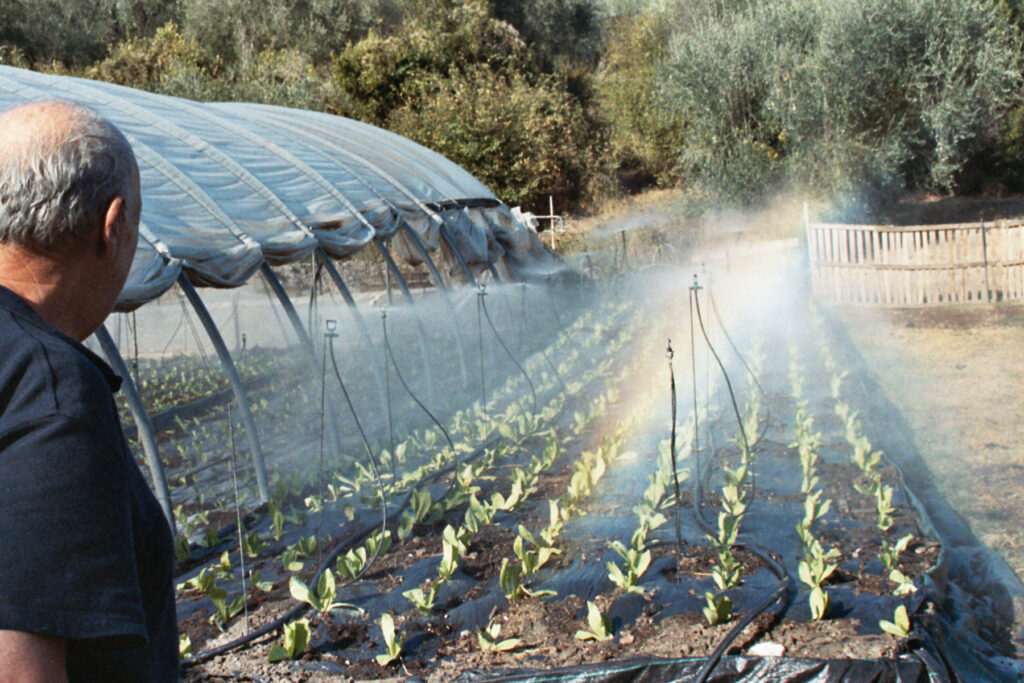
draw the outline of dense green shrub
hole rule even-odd
[[[529,50],[531,70],[536,73],[554,74],[559,73],[564,75],[578,69],[593,70],[602,58],[605,27],[605,11],[601,0],[490,0],[489,13],[497,19],[508,23],[515,29]]]
[[[406,91],[409,85],[426,76],[444,76],[475,64],[485,64],[497,70],[516,70],[524,46],[515,30],[506,23],[490,16],[483,0],[467,0],[463,2],[442,3],[441,7],[432,5],[411,16],[397,32],[386,34],[371,31],[362,39],[348,46],[332,60],[332,77],[338,88],[347,92],[361,104],[361,118],[380,124],[410,96]]]
[[[837,4],[828,0],[761,0],[739,11],[714,15],[675,35],[666,105],[674,107],[687,122],[686,139],[679,155],[686,176],[731,199],[753,199],[785,181],[837,193],[855,192],[866,186],[895,185],[951,192],[961,169],[990,142],[1002,114],[1017,100],[1021,69],[1019,32],[995,4],[970,0],[859,0]]]
[[[666,186],[678,181],[678,157],[683,144],[683,120],[676,109],[664,106],[661,97],[660,69],[666,57],[673,26],[670,15],[661,11],[625,11],[610,19],[604,57],[595,79],[600,114],[608,124],[611,156],[617,168],[621,185],[628,190],[636,190],[654,184]]]
[[[601,136],[578,103],[551,77],[534,84],[519,74],[504,76],[477,64],[447,77],[432,75],[418,82],[408,102],[394,111],[389,119],[389,128],[445,155],[471,172],[510,205],[520,204],[535,211],[545,211],[548,195],[553,195],[558,207],[579,207],[599,170]]]

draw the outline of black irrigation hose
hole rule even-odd
[[[696,683],[705,683],[718,662],[742,631],[755,619],[781,599],[783,610],[788,603],[788,590],[791,580],[783,565],[774,561],[768,554],[750,545],[737,544],[733,547],[744,548],[756,554],[767,563],[770,569],[779,578],[779,585],[776,590],[767,596],[750,610],[727,634],[711,654],[705,660],[695,680]]]
[[[757,617],[774,604],[783,598],[783,609],[788,601],[788,589],[791,581],[784,566],[770,557],[769,553],[751,545],[741,544],[733,544],[734,548],[747,549],[759,556],[779,579],[779,587],[767,596],[745,615],[727,634],[711,654],[705,660],[696,678],[696,683],[705,683],[718,662],[742,631]],[[721,360],[710,341],[703,322],[699,304],[697,278],[690,290],[691,342],[691,364],[695,366],[695,356],[693,312],[696,311],[698,322],[707,347],[714,357],[724,377],[744,447],[748,453],[750,448],[728,374]],[[714,537],[714,531],[704,518],[702,508],[702,475],[699,464],[699,447],[695,447],[694,451],[696,459],[697,469],[694,485],[694,517],[699,527],[709,536]],[[693,387],[694,395],[695,439],[699,439],[696,421],[698,410],[696,399],[696,377],[694,368]],[[752,480],[752,496],[754,495]]]
[[[386,319],[387,312],[385,308],[381,310],[383,337],[387,355],[396,371],[396,375],[405,390],[413,400],[426,414],[440,430],[443,434],[451,449],[454,457],[456,453],[455,445],[448,432],[438,419],[432,413],[418,398],[408,385],[404,379],[398,365],[389,342],[389,337],[387,332]]]
[[[711,343],[702,319],[697,292],[694,290],[693,300],[694,306],[701,331],[708,348],[715,359],[723,375],[737,422],[739,431],[742,440],[745,456],[750,456],[750,445],[742,421],[730,378],[719,356]],[[756,483],[754,469],[750,469],[751,478],[752,500],[756,490]]]
[[[336,362],[333,343],[334,335],[328,334],[329,342],[328,344],[333,371],[342,391],[345,400],[351,413],[366,450],[372,470],[376,479],[381,500],[381,535],[387,531],[387,500],[376,456],[366,436]],[[357,579],[377,561],[383,543],[378,543],[372,556],[359,573]]]
[[[480,304],[485,317],[494,336],[509,357],[525,378],[527,383],[530,388],[533,404],[533,414],[536,415],[538,411],[537,399],[534,386],[528,374],[510,350],[498,332],[488,312],[484,298],[486,294],[485,288],[481,286],[480,293]]]
[[[764,425],[755,439],[752,447],[762,440],[768,429],[770,418],[770,408],[768,402],[768,397],[766,392],[744,357],[740,352],[728,332],[721,317],[717,308],[716,301],[709,286],[707,290],[711,307],[719,326],[733,351],[747,372],[762,397],[762,401],[765,408],[765,418]]]
[[[760,557],[778,578],[780,583],[776,590],[754,606],[725,636],[716,648],[705,660],[695,679],[696,683],[705,683],[714,668],[731,645],[740,634],[753,620],[778,601],[785,598],[777,614],[781,614],[788,603],[788,590],[791,580],[783,564],[774,560],[767,551],[749,544],[733,544],[734,548],[749,550]],[[710,536],[714,536],[714,531],[702,515],[701,486],[699,479],[695,486],[694,517],[699,527]]]

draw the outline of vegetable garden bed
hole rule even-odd
[[[330,463],[321,476],[279,480],[272,503],[250,512],[239,549],[237,526],[189,530],[194,542],[180,570],[179,616],[190,681],[245,676],[255,680],[385,679],[419,676],[427,680],[530,680],[535,670],[574,680],[612,680],[618,675],[733,681],[760,668],[785,681],[813,671],[832,679],[924,680],[979,666],[996,677],[1008,672],[991,663],[1014,649],[1006,630],[981,614],[971,632],[948,638],[946,555],[919,501],[904,488],[904,466],[882,454],[870,418],[878,409],[826,317],[798,300],[788,311],[785,323],[746,311],[738,353],[731,346],[736,309],[725,326],[700,292],[708,343],[694,327],[694,376],[688,344],[675,343],[678,410],[673,465],[670,379],[665,340],[689,338],[685,308],[668,316],[658,303],[607,293],[592,298],[548,345],[524,360],[525,375],[512,373],[481,403],[451,414],[440,427],[414,430],[391,453],[376,446],[378,459]],[[949,665],[941,656],[949,645],[986,643],[987,651]],[[648,276],[647,288],[685,281],[674,272]],[[688,292],[677,284],[666,300],[685,301]],[[719,354],[728,374],[721,373],[711,351]]]

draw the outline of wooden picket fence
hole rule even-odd
[[[814,295],[821,303],[890,306],[909,306],[1018,300],[1024,299],[1024,222],[1024,218],[991,222],[901,227],[814,223],[806,223],[807,243]]]

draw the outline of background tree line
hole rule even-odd
[[[682,186],[695,201],[752,205],[779,191],[800,190],[824,198],[884,198],[909,189],[943,193],[1020,192],[1024,183],[1021,8],[1014,0],[542,0],[6,0],[0,4],[0,63],[85,76],[199,100],[249,100],[327,111],[386,127],[439,151],[474,173],[508,203],[543,211],[549,193],[562,210],[585,211],[602,198],[654,187]]]

